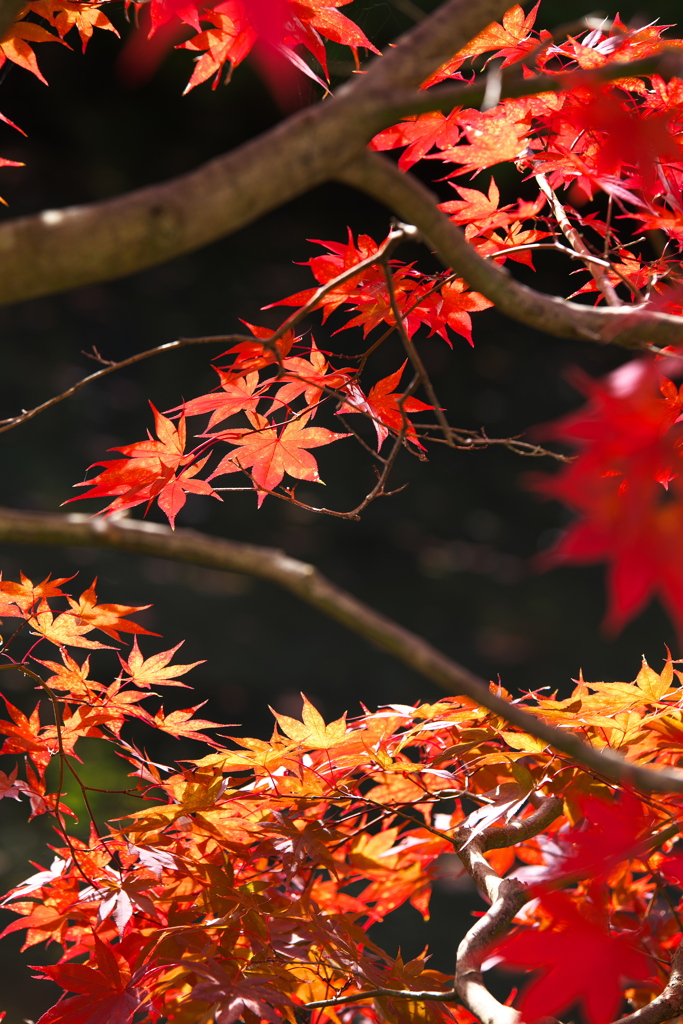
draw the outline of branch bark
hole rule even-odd
[[[486,681],[437,650],[420,636],[403,627],[334,584],[312,566],[275,549],[212,537],[190,530],[171,530],[168,526],[125,519],[89,518],[82,514],[60,515],[11,510],[0,508],[0,542],[99,547],[147,555],[255,576],[277,584],[349,629],[371,641],[420,674],[448,692],[463,695],[566,755],[572,761],[620,785],[632,786],[644,792],[683,793],[683,773],[675,769],[652,769],[627,762],[615,752],[586,746],[572,731],[555,727],[491,692]]]
[[[169,260],[230,234],[276,207],[333,177],[342,162],[359,154],[372,136],[392,121],[387,112],[387,97],[397,90],[415,90],[430,73],[491,22],[502,17],[508,0],[450,0],[400,39],[383,57],[373,61],[365,74],[353,78],[333,98],[299,112],[263,135],[187,174],[165,182],[101,202],[41,213],[0,223],[0,304],[12,303],[123,276]]]
[[[0,0],[0,39],[3,39],[26,5],[26,0]]]
[[[502,878],[486,861],[484,853],[489,849],[511,846],[537,835],[550,825],[562,812],[562,801],[556,797],[548,797],[527,819],[511,821],[504,827],[489,827],[473,840],[469,841],[470,830],[465,822],[458,827],[453,836],[461,861],[480,890],[491,903],[489,910],[474,924],[458,947],[454,986],[466,1007],[484,1024],[520,1024],[521,1018],[519,1012],[500,1003],[486,988],[481,973],[481,965],[493,942],[509,927],[517,913],[533,894],[524,884],[514,878]]]
[[[591,307],[538,292],[515,280],[506,269],[479,255],[466,240],[464,232],[439,210],[437,197],[411,174],[400,172],[392,162],[379,154],[367,152],[339,172],[337,179],[365,192],[389,208],[403,220],[417,227],[423,239],[436,253],[443,264],[457,272],[474,289],[483,293],[504,315],[552,336],[601,343],[613,343],[631,349],[648,349],[683,343],[683,318],[627,305],[616,307]]]

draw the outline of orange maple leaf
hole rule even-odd
[[[73,613],[82,623],[89,624],[91,628],[97,628],[115,640],[120,640],[119,632],[159,636],[136,623],[123,617],[131,613],[145,610],[152,606],[128,606],[117,604],[97,604],[95,588],[97,581],[96,577],[89,588],[82,593],[78,602],[69,596],[68,600]]]
[[[143,658],[138,646],[136,636],[127,662],[120,658],[122,666],[133,684],[137,687],[147,689],[155,685],[174,686],[183,687],[187,685],[176,681],[176,677],[184,674],[204,661],[199,661],[188,664],[169,665],[170,661],[178,649],[182,646],[182,642],[171,649],[154,655],[147,659]]]
[[[251,469],[251,475],[258,492],[258,504],[260,508],[267,493],[274,490],[281,482],[285,473],[294,478],[321,483],[316,459],[308,452],[308,448],[322,446],[351,435],[347,433],[336,433],[325,428],[306,426],[311,413],[305,413],[285,425],[280,432],[265,417],[253,413],[249,417],[255,429],[227,431],[214,436],[236,445],[235,449],[223,458],[209,479],[241,470]]]

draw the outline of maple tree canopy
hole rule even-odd
[[[24,675],[39,696],[28,714],[2,694],[0,793],[51,819],[57,837],[45,865],[7,892],[1,904],[16,915],[4,931],[57,949],[56,962],[35,969],[62,993],[37,1024],[359,1024],[528,1024],[578,1013],[589,1024],[657,1024],[683,1015],[683,771],[683,676],[675,651],[658,667],[643,661],[633,682],[578,681],[566,699],[548,689],[515,696],[460,666],[420,638],[282,552],[178,530],[189,494],[229,504],[232,491],[248,491],[257,511],[268,500],[351,520],[402,485],[402,466],[427,459],[436,446],[469,451],[497,445],[556,465],[529,476],[529,489],[563,504],[574,518],[557,542],[539,556],[542,566],[595,562],[607,564],[607,629],[615,634],[657,596],[683,636],[683,273],[683,43],[670,26],[590,18],[555,32],[537,26],[539,7],[448,0],[382,53],[355,21],[350,0],[134,0],[123,66],[139,79],[150,76],[171,46],[188,52],[188,89],[218,87],[250,56],[285,110],[302,75],[319,97],[258,138],[186,176],[114,199],[0,223],[0,252],[11,255],[0,284],[6,303],[120,276],[202,246],[321,182],[338,180],[381,200],[394,215],[384,238],[358,233],[310,243],[310,287],[289,296],[273,294],[263,321],[227,335],[178,339],[114,364],[93,351],[100,367],[66,391],[0,423],[3,433],[44,412],[97,379],[184,345],[214,345],[215,388],[150,413],[149,435],[103,453],[75,484],[92,515],[0,512],[0,539],[36,543],[91,544],[245,572],[273,581],[377,644],[448,692],[434,703],[391,704],[327,722],[305,695],[300,719],[274,711],[273,735],[256,739],[206,717],[202,702],[166,711],[162,687],[184,688],[191,668],[136,618],[148,607],[99,602],[97,580],[83,590],[70,578],[0,579],[1,670]],[[585,399],[579,410],[521,437],[493,438],[453,423],[424,365],[423,341],[431,336],[452,360],[476,342],[477,313],[491,307],[546,335],[629,350],[632,358],[601,381],[576,373],[572,382]],[[446,974],[430,966],[430,950],[408,961],[382,947],[373,928],[407,903],[427,919],[432,885],[447,857],[456,858],[484,899]],[[0,1],[0,66],[13,63],[43,81],[36,45],[115,31],[107,3],[85,0]],[[108,744],[127,765],[126,791],[138,808],[103,828],[92,815],[81,766],[87,740]],[[330,446],[339,442],[374,470],[374,485],[350,509],[311,504]],[[570,297],[543,294],[514,277],[520,266],[534,270],[547,250],[578,271]],[[156,762],[136,740],[142,729],[199,742],[203,755],[170,766]],[[523,983],[499,1001],[483,976],[490,969],[523,973]],[[333,89],[327,45],[347,48],[355,71]],[[435,254],[442,269],[404,258],[407,243]],[[156,503],[171,527],[141,521]],[[438,195],[410,171],[418,163]],[[506,197],[494,169],[505,164]],[[380,346],[391,372],[377,371]]]

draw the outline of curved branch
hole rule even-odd
[[[683,343],[683,318],[628,305],[596,308],[541,293],[515,280],[506,269],[479,255],[466,240],[464,232],[439,210],[437,197],[411,174],[400,172],[394,163],[379,154],[367,152],[337,174],[338,180],[365,192],[389,208],[403,220],[416,226],[426,244],[433,248],[444,265],[456,271],[474,289],[482,293],[503,313],[515,320],[553,336],[602,343],[610,342],[632,349],[647,349]]]
[[[371,62],[365,74],[353,77],[333,98],[298,113],[235,150],[175,179],[100,202],[45,212],[0,223],[0,304],[6,304],[123,276],[169,260],[229,235],[267,212],[333,177],[341,164],[359,154],[372,136],[393,120],[387,112],[388,98],[395,90],[413,90],[442,63],[506,10],[507,0],[450,0],[400,39],[384,56]]]
[[[662,1024],[680,1015],[683,1011],[683,944],[679,944],[672,958],[672,968],[669,981],[665,989],[650,1003],[631,1014],[620,1018],[618,1024]]]
[[[420,636],[403,627],[334,584],[312,566],[275,549],[213,537],[190,530],[173,530],[163,525],[117,518],[89,518],[82,514],[60,515],[4,509],[0,509],[0,542],[101,547],[164,558],[258,577],[279,585],[349,629],[371,641],[448,692],[463,695],[569,757],[572,761],[618,784],[632,786],[644,792],[683,793],[683,773],[674,769],[652,769],[627,762],[612,750],[598,750],[583,743],[574,732],[555,727],[490,691],[486,681],[437,650]]]
[[[481,965],[495,939],[507,929],[520,909],[534,894],[516,878],[502,878],[486,860],[483,854],[486,850],[514,845],[540,833],[562,813],[562,801],[554,796],[545,799],[529,818],[509,822],[506,826],[485,828],[474,840],[469,840],[469,829],[465,821],[452,834],[460,859],[480,890],[491,901],[491,907],[470,929],[458,947],[454,986],[464,1004],[484,1024],[520,1024],[521,1018],[519,1012],[502,1004],[489,992],[482,978]]]

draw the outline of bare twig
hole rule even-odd
[[[401,314],[396,298],[391,271],[385,258],[382,262],[382,266],[387,286],[392,312],[399,335],[409,359],[433,406],[435,415],[442,430],[446,443],[452,446],[451,429],[442,409],[424,365],[405,327],[404,318],[405,314]]]

